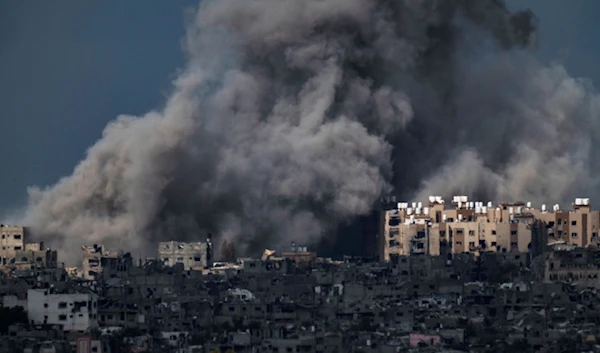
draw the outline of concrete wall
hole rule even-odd
[[[178,263],[182,263],[185,270],[199,270],[210,267],[210,263],[209,248],[210,247],[209,243],[196,242],[192,243],[178,242],[173,241],[169,242],[160,242],[158,251],[160,259],[168,266],[172,266]]]
[[[27,309],[29,320],[37,324],[55,324],[62,325],[65,331],[85,331],[90,328],[97,327],[97,295],[89,293],[81,294],[50,294],[48,289],[29,289],[27,293]]]

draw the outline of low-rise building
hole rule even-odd
[[[35,324],[48,324],[61,325],[64,331],[78,331],[83,332],[97,326],[98,296],[92,292],[84,293],[54,293],[52,288],[46,289],[29,289],[27,292],[27,310],[29,321]]]
[[[0,224],[0,265],[7,265],[15,258],[16,252],[24,249],[24,243],[26,228],[21,226],[15,226]]]
[[[158,249],[159,257],[164,264],[168,266],[172,266],[181,262],[186,270],[202,270],[210,267],[212,263],[211,248],[211,242],[197,242],[191,243],[171,241],[172,242],[160,242]]]

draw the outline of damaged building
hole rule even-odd
[[[191,243],[171,241],[172,242],[163,242],[159,243],[158,250],[159,258],[168,266],[172,266],[178,263],[183,264],[185,270],[199,270],[209,268],[212,264],[212,247],[210,241],[204,242],[195,242]]]

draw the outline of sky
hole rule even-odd
[[[120,114],[140,115],[164,103],[176,71],[185,64],[180,42],[184,34],[184,10],[199,2],[195,0],[141,0],[133,1],[111,0],[96,2],[20,0],[0,2],[0,133],[0,217],[25,203],[27,187],[31,185],[52,185],[62,177],[70,174],[87,149],[101,136],[104,126]],[[540,60],[548,63],[559,60],[573,76],[590,78],[600,87],[600,24],[595,21],[600,16],[600,0],[507,0],[510,9],[531,8],[538,17],[540,26]]]

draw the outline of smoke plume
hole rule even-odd
[[[66,251],[69,263],[79,259],[78,246],[100,242],[111,248],[136,249],[140,255],[151,253],[160,239],[199,240],[208,233],[236,242],[238,252],[246,253],[287,244],[292,240],[311,244],[334,234],[337,225],[369,212],[382,194],[393,192],[406,199],[458,193],[495,200],[561,201],[595,189],[597,182],[592,171],[598,170],[591,156],[599,146],[596,140],[600,100],[586,81],[571,78],[560,65],[543,66],[533,56],[537,41],[535,17],[529,12],[510,13],[499,0],[204,0],[189,16],[184,48],[189,59],[164,107],[140,117],[121,116],[107,126],[101,139],[87,151],[87,156],[70,175],[47,189],[32,188],[25,222],[37,236]]]

